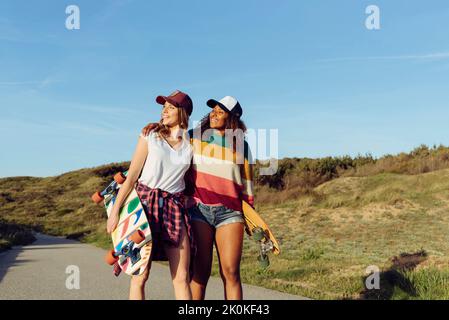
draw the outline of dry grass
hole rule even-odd
[[[390,157],[374,160],[367,157],[356,159],[336,159],[328,158],[320,160],[296,159],[285,161],[278,176],[264,181],[258,180],[256,199],[257,209],[269,223],[282,246],[282,255],[272,258],[269,270],[257,269],[257,245],[251,241],[245,240],[241,270],[244,282],[319,299],[442,299],[449,298],[449,257],[449,169],[426,172],[430,170],[449,167],[445,148],[424,148],[420,147],[408,155],[400,155],[393,161]],[[19,223],[49,234],[69,236],[104,247],[110,247],[110,241],[104,229],[106,217],[103,209],[90,201],[90,195],[110,181],[113,174],[128,167],[128,162],[81,170],[50,178],[14,178],[0,179],[0,216],[6,223]],[[366,267],[377,265],[382,271],[382,291],[366,292],[364,285]],[[406,254],[423,252],[427,255],[411,270],[399,269],[393,262],[393,258]],[[217,276],[218,269],[215,261],[213,272]]]
[[[31,229],[25,226],[12,223],[8,223],[0,219],[0,252],[9,249],[15,245],[26,245],[31,243],[35,241],[35,238],[32,233]]]
[[[273,259],[273,265],[262,281],[256,273],[246,278],[255,283],[264,281],[272,288],[282,288],[290,292],[324,299],[345,298],[419,299],[445,299],[449,294],[444,288],[448,287],[449,239],[449,169],[429,173],[416,175],[382,174],[366,177],[350,177],[335,179],[316,188],[309,194],[294,200],[277,205],[261,205],[257,208],[270,223],[282,242],[283,256]],[[373,294],[365,294],[364,289],[365,271],[369,265],[375,265],[382,269],[384,291],[378,291]],[[404,253],[415,253],[423,250],[429,255],[416,266],[416,270],[395,270],[392,265],[392,257],[397,257]],[[245,259],[251,259],[251,254],[245,253]],[[399,286],[406,281],[409,286]]]

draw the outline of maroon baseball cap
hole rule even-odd
[[[168,96],[158,96],[155,101],[159,104],[164,105],[166,101],[167,102],[168,102],[176,107],[180,108],[184,108],[189,116],[190,116],[193,110],[193,104],[191,99],[187,94],[180,91],[181,90],[177,90]]]

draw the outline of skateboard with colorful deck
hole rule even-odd
[[[114,266],[114,273],[117,277],[122,271],[129,275],[139,275],[143,273],[148,265],[151,254],[152,244],[152,237],[151,232],[145,212],[134,187],[125,200],[119,212],[119,221],[116,229],[112,232],[111,236],[113,244],[113,249],[109,251],[105,257],[105,261],[109,264]],[[97,192],[91,196],[93,201],[99,204],[103,202],[108,217],[110,216],[120,188],[126,179],[127,172],[115,174],[113,181],[101,192]]]

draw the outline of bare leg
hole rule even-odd
[[[193,235],[197,244],[197,255],[194,262],[194,273],[190,285],[193,300],[205,300],[206,287],[211,273],[212,261],[212,254],[214,235],[214,229],[205,223],[197,221],[193,221],[192,224]]]
[[[216,241],[217,253],[219,257],[220,271],[225,289],[225,299],[230,300],[239,300],[243,299],[242,286],[240,276],[240,264],[242,252],[244,227],[242,223],[232,223],[218,228],[215,237]]]
[[[190,247],[189,240],[185,226],[182,223],[181,238],[180,244],[178,248],[174,248],[167,245],[165,247],[166,252],[169,262],[171,275],[175,293],[175,298],[178,300],[191,300],[192,296],[189,284],[190,281],[189,276],[190,252]]]
[[[145,300],[145,285],[148,279],[151,267],[151,259],[148,263],[146,270],[141,275],[137,276],[132,276],[131,279],[129,298],[129,300]],[[148,246],[144,246],[142,251],[141,254],[145,255],[149,255],[151,252],[151,248]]]

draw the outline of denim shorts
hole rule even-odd
[[[210,206],[200,203],[199,203],[194,206],[188,209],[190,217],[192,221],[200,221],[206,223],[214,228],[218,228],[225,225],[233,223],[244,223],[243,214],[239,211],[235,211],[224,206]]]

